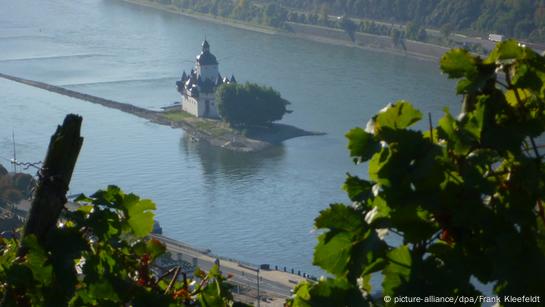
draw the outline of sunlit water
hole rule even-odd
[[[71,193],[81,192],[90,193],[109,184],[116,184],[126,190],[154,200],[158,206],[157,215],[166,235],[202,247],[210,248],[214,253],[253,263],[268,263],[316,274],[322,273],[310,263],[316,234],[311,231],[314,217],[330,203],[348,201],[341,187],[347,171],[365,176],[365,167],[354,167],[348,155],[344,133],[352,127],[364,125],[367,120],[387,103],[403,98],[410,101],[437,120],[445,106],[458,111],[458,99],[453,93],[453,83],[440,74],[436,63],[382,53],[328,45],[241,30],[113,1],[82,0],[28,1],[0,0],[0,72],[68,87],[72,89],[149,108],[158,108],[179,99],[174,85],[182,70],[190,70],[205,35],[219,61],[222,74],[235,74],[238,81],[250,81],[271,85],[290,101],[293,112],[282,121],[306,129],[327,132],[325,136],[295,138],[263,152],[249,154],[235,153],[189,141],[181,131],[157,125],[124,113],[5,80],[0,80],[0,160],[11,157],[11,132],[15,130],[18,158],[22,161],[35,161],[43,159],[50,136],[67,113],[78,113],[84,116],[83,134],[85,141],[71,186]]]

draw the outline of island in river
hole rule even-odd
[[[0,73],[0,77],[60,94],[102,105],[111,108],[135,115],[155,123],[183,129],[192,136],[192,140],[199,141],[206,141],[212,145],[239,152],[250,152],[259,151],[289,139],[302,136],[321,135],[325,133],[308,131],[289,125],[277,123],[261,127],[248,127],[243,131],[237,130],[232,128],[226,123],[217,119],[199,118],[195,117],[181,110],[175,111],[155,111],[135,106],[131,104],[119,102],[83,93],[57,86],[37,81],[21,78],[14,76]]]

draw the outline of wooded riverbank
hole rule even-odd
[[[172,5],[163,4],[147,0],[121,0],[128,3],[147,7],[209,22],[222,24],[237,28],[273,35],[280,35],[336,45],[366,49],[411,56],[422,59],[435,60],[440,58],[449,48],[433,44],[409,40],[404,40],[404,45],[395,44],[391,37],[360,32],[356,32],[354,42],[344,30],[314,25],[287,22],[288,29],[286,30],[235,20],[228,18],[214,16],[186,10],[182,10]]]

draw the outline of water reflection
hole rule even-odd
[[[197,157],[202,166],[203,174],[207,181],[216,179],[218,174],[223,178],[227,177],[232,180],[245,180],[256,175],[261,169],[276,169],[275,165],[280,165],[285,156],[285,150],[284,145],[277,145],[262,151],[246,153],[242,152],[236,152],[212,146],[205,141],[200,141],[193,138],[188,134],[184,134],[180,140],[180,149],[183,154],[191,158]]]

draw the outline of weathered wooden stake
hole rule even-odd
[[[63,124],[57,128],[51,139],[43,166],[39,173],[39,179],[21,241],[27,236],[31,235],[35,235],[40,245],[44,246],[49,231],[55,227],[61,212],[67,200],[66,195],[78,155],[84,140],[80,135],[82,118],[78,115],[70,114],[65,117]],[[18,302],[16,298],[17,294],[16,290],[12,288],[8,288],[4,294],[0,306],[10,306],[20,304],[26,306],[29,302]],[[17,253],[20,259],[27,254],[27,249],[22,244]]]
[[[43,246],[48,233],[56,224],[60,214],[67,200],[66,195],[75,165],[78,156],[84,139],[80,136],[82,117],[72,114],[70,114],[65,117],[63,124],[57,128],[51,139],[43,166],[40,172],[38,185],[31,206],[28,218],[24,228],[23,237],[30,235],[35,235],[39,243]],[[17,254],[21,256],[27,252],[22,247]]]

